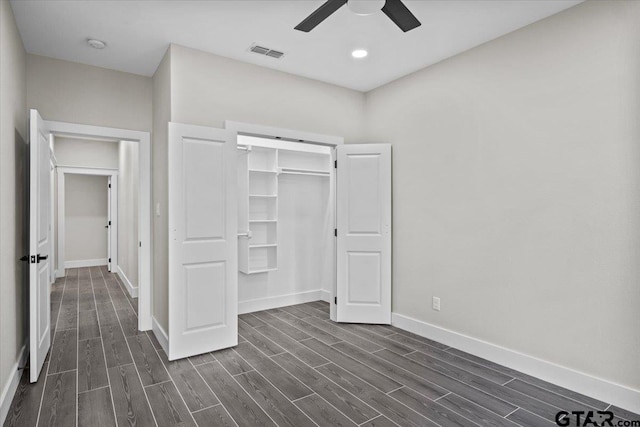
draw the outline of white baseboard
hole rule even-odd
[[[152,331],[164,351],[167,355],[169,354],[168,347],[168,336],[166,332],[158,322],[155,317],[152,317]]]
[[[137,286],[133,286],[131,282],[126,275],[119,266],[116,266],[116,272],[120,278],[127,289],[127,290],[132,298],[137,298],[138,296],[138,288]]]
[[[78,268],[98,266],[103,266],[108,264],[107,258],[102,259],[93,259],[83,260],[65,261],[65,269],[70,268]]]
[[[397,313],[392,313],[392,325],[424,337],[458,349],[560,386],[637,413],[640,412],[640,391],[577,371],[566,367],[487,342],[452,331]]]
[[[11,404],[18,387],[23,370],[18,369],[26,365],[26,359],[29,355],[26,342],[20,351],[20,355],[10,370],[11,374],[2,388],[2,392],[0,395],[0,425],[4,425],[5,420],[9,411]]]
[[[330,291],[322,290],[319,292],[321,293],[320,298],[322,301],[330,303],[331,295]]]
[[[298,304],[320,300],[324,291],[320,290],[314,290],[300,293],[256,299],[244,301],[240,301],[238,304],[238,313],[242,314],[265,310]]]

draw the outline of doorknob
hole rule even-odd
[[[29,259],[28,255],[26,255],[22,257],[21,256],[20,261],[27,262],[29,261]]]
[[[46,260],[48,257],[48,255],[41,256],[39,253],[37,256],[37,260],[38,264],[41,260]]]

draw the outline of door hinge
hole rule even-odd
[[[108,221],[108,225],[111,226],[111,221]]]
[[[338,296],[334,297],[334,304],[338,305],[337,304],[337,297]]]
[[[337,168],[337,160],[335,160],[334,163],[334,168]]]
[[[108,184],[108,188],[111,188],[111,184]]]
[[[108,262],[111,263],[111,258],[108,258]]]
[[[337,237],[337,228],[335,228],[334,231],[334,236]]]
[[[142,247],[142,243],[141,240],[139,243],[139,247]]]

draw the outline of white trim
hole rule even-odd
[[[325,290],[321,290],[320,293],[320,297],[319,299],[325,302],[330,303],[331,293],[330,291]]]
[[[107,265],[109,259],[105,258],[100,259],[95,259],[79,260],[65,261],[64,263],[65,269],[74,268],[78,268],[98,266],[102,266]]]
[[[118,176],[118,169],[98,168],[77,167],[73,166],[57,166],[57,170],[63,173],[68,174],[95,175],[102,176]]]
[[[225,129],[231,130],[239,134],[261,137],[269,137],[295,141],[296,142],[312,143],[335,146],[344,144],[344,138],[342,137],[319,134],[270,126],[257,125],[248,123],[225,120],[224,125]]]
[[[168,354],[168,336],[166,332],[155,318],[156,317],[152,317],[152,331],[165,353]]]
[[[138,296],[138,287],[133,285],[129,279],[126,275],[122,270],[118,264],[115,269],[118,275],[127,289],[127,290],[129,294],[132,298],[137,298]]]
[[[17,390],[23,370],[19,367],[25,367],[29,353],[27,348],[29,344],[25,343],[21,349],[17,360],[11,368],[12,375],[7,380],[2,389],[2,393],[0,395],[0,424],[3,426],[7,416],[13,399],[17,391]]]
[[[640,412],[640,391],[566,367],[487,342],[452,331],[406,316],[396,313],[392,313],[392,325],[480,357],[563,387],[634,412]]]
[[[282,307],[298,304],[320,300],[321,296],[324,291],[320,290],[313,290],[299,293],[277,296],[255,299],[244,301],[239,301],[238,306],[238,314],[242,314],[265,310]]]
[[[152,235],[151,231],[152,223],[151,188],[151,150],[150,133],[146,132],[123,129],[50,121],[44,121],[48,128],[54,135],[90,139],[108,140],[115,142],[123,140],[137,142],[139,146],[139,207],[138,211],[139,219],[138,235],[139,247],[139,265],[138,282],[139,286],[138,311],[138,330],[152,330],[152,323],[151,304],[153,291],[151,261]]]

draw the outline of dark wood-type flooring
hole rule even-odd
[[[239,321],[239,343],[237,347],[170,363],[152,333],[137,331],[137,301],[130,298],[117,278],[102,267],[70,269],[65,277],[52,285],[52,347],[39,381],[32,385],[25,370],[4,425],[9,426],[228,426],[463,426],[553,426],[557,411],[610,409],[621,419],[640,419],[638,415],[438,343],[390,326],[336,324],[329,320],[329,305],[321,301],[242,315]]]

